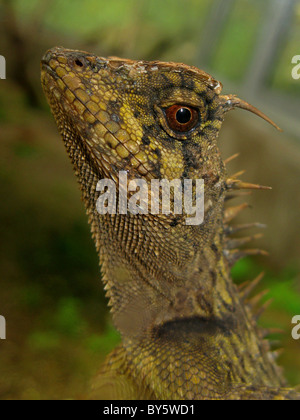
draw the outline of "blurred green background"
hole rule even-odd
[[[1,0],[0,5],[0,55],[5,56],[7,64],[7,80],[0,80],[0,189],[1,195],[0,218],[0,314],[7,318],[7,341],[0,340],[0,399],[33,399],[78,398],[84,391],[91,377],[95,375],[105,356],[120,340],[112,326],[101,284],[100,269],[75,178],[41,89],[39,78],[39,62],[46,49],[57,45],[94,52],[104,56],[113,55],[136,59],[178,61],[197,66],[211,73],[222,81],[225,93],[237,93],[270,115],[285,131],[280,134],[252,115],[237,111],[226,118],[220,138],[220,147],[225,158],[239,151],[241,156],[229,165],[229,172],[247,169],[245,180],[273,186],[272,192],[257,192],[246,198],[254,207],[240,216],[240,221],[268,223],[264,238],[256,245],[270,251],[270,257],[245,259],[233,268],[234,279],[239,283],[253,278],[263,270],[266,274],[260,288],[270,290],[264,300],[273,297],[273,302],[260,320],[261,325],[283,329],[284,335],[272,335],[272,346],[285,349],[279,359],[292,386],[300,383],[300,342],[291,339],[291,317],[300,314],[300,282],[299,277],[300,225],[299,221],[300,137],[299,113],[300,105],[300,81],[292,78],[292,57],[300,54],[300,1],[293,0],[113,0],[109,2],[102,0],[26,0]]]

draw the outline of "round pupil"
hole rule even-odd
[[[185,108],[180,108],[176,113],[176,119],[178,123],[184,124],[188,123],[191,119],[191,113],[189,109]]]

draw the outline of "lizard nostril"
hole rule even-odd
[[[77,58],[74,62],[76,66],[80,67],[84,67],[84,65],[82,61],[83,60],[78,59]]]
[[[73,55],[74,56],[70,56],[68,60],[70,67],[76,70],[80,71],[85,69],[87,65],[87,59],[86,61],[85,57],[77,57]]]

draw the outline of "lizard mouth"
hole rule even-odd
[[[59,78],[55,71],[52,69],[46,60],[42,59],[41,62],[41,74],[42,82],[47,73],[48,74],[53,77],[53,78],[55,81]]]

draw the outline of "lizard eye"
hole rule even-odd
[[[178,104],[169,107],[165,109],[165,113],[168,124],[171,129],[175,131],[184,132],[188,132],[193,128],[199,123],[200,119],[199,113],[197,109],[192,107]]]

